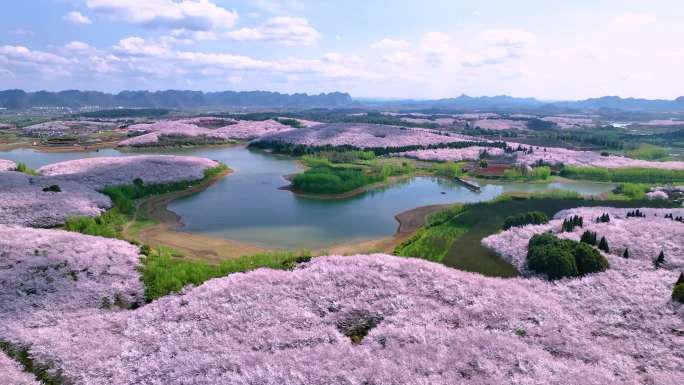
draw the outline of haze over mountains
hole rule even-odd
[[[287,94],[265,91],[231,91],[209,92],[178,90],[152,91],[123,91],[117,94],[111,94],[95,91],[70,90],[57,92],[42,91],[30,92],[15,90],[0,91],[0,107],[10,110],[19,110],[37,107],[66,107],[71,108],[94,107],[103,109],[123,107],[187,109],[204,108],[262,108],[285,109],[378,107],[406,109],[443,109],[468,111],[473,110],[527,111],[542,110],[570,110],[585,111],[614,110],[642,112],[684,112],[684,96],[672,100],[658,99],[624,98],[616,96],[607,96],[574,101],[544,101],[533,98],[518,98],[505,95],[474,97],[463,95],[458,97],[432,100],[376,100],[370,99],[354,100],[349,93],[335,92],[312,95],[304,93]]]

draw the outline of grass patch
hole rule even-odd
[[[638,148],[626,151],[625,154],[626,156],[634,159],[649,160],[654,160],[654,161],[667,159],[669,155],[668,150],[665,148],[649,144],[641,144]]]
[[[40,175],[38,172],[33,169],[29,167],[24,163],[18,163],[15,169],[15,171],[24,173],[32,176],[36,176]]]
[[[141,273],[145,289],[145,296],[147,301],[151,301],[169,294],[178,292],[188,285],[198,285],[210,279],[226,276],[233,273],[244,272],[260,268],[267,268],[284,270],[293,269],[298,263],[307,262],[312,258],[308,252],[272,252],[240,257],[223,261],[218,265],[210,265],[204,262],[183,260],[177,258],[179,254],[168,248],[161,248],[157,250],[146,249],[147,255],[143,255]]]
[[[441,262],[444,258],[454,240],[467,231],[467,228],[453,224],[453,219],[466,210],[467,206],[457,205],[430,215],[426,221],[426,225],[420,229],[410,238],[403,242],[394,249],[393,254],[400,256],[413,257],[425,259],[435,262]]]
[[[65,230],[89,235],[100,236],[110,238],[122,238],[122,231],[125,224],[130,220],[129,216],[124,214],[116,207],[106,211],[97,217],[80,216],[68,218],[64,226]]]
[[[221,164],[216,167],[205,169],[203,178],[199,180],[187,181],[181,181],[163,184],[146,184],[140,179],[136,179],[132,185],[125,185],[105,186],[102,192],[110,197],[115,205],[121,213],[129,215],[133,214],[135,210],[135,201],[147,196],[167,193],[177,191],[181,191],[194,186],[202,182],[215,177],[223,173],[228,170],[227,166]]]
[[[668,169],[640,168],[624,168],[612,169],[593,167],[564,166],[561,171],[561,175],[568,178],[608,182],[648,183],[674,183],[684,181],[684,170]]]
[[[551,168],[548,166],[540,166],[529,169],[526,167],[521,167],[506,169],[502,178],[510,180],[547,180],[551,175]]]
[[[302,160],[310,168],[304,172],[295,176],[292,181],[292,185],[295,190],[305,193],[320,194],[335,194],[348,192],[367,185],[385,181],[392,176],[412,174],[416,170],[411,163],[405,162],[400,164],[385,162],[377,162],[373,160],[367,160],[363,164],[335,163],[328,158],[317,156],[305,156]]]

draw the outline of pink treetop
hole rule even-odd
[[[127,157],[106,157],[86,158],[47,165],[37,169],[41,174],[52,177],[59,181],[74,181],[96,189],[100,189],[107,185],[132,184],[134,179],[140,178],[146,183],[166,183],[185,180],[197,180],[203,178],[203,170],[217,166],[217,162],[204,158],[185,156],[157,155],[142,155]]]
[[[532,148],[532,153],[516,152],[516,161],[521,164],[531,165],[540,161],[551,164],[561,164],[577,166],[586,166],[610,168],[625,168],[629,167],[644,168],[673,169],[684,169],[684,162],[678,161],[668,161],[662,162],[633,159],[615,155],[603,156],[599,153],[590,151],[579,151],[562,148],[530,146],[511,142],[507,144],[516,150],[520,145],[526,149]]]
[[[440,134],[432,130],[408,128],[388,125],[353,123],[329,123],[307,128],[297,129],[279,133],[266,135],[260,138],[261,141],[272,141],[313,146],[320,146],[327,145],[336,146],[349,145],[360,148],[381,147],[400,147],[412,145],[423,145],[478,140],[482,139],[457,134],[449,135]]]
[[[331,383],[424,384],[613,384],[682,383],[684,359],[679,353],[684,339],[679,332],[684,318],[684,307],[669,302],[671,286],[679,273],[664,269],[654,270],[640,260],[626,260],[612,270],[580,279],[550,282],[534,278],[498,279],[465,272],[423,260],[377,255],[319,257],[292,272],[263,269],[212,280],[181,295],[168,296],[134,311],[59,315],[53,324],[13,330],[13,338],[31,347],[31,354],[40,362],[49,362],[58,367],[66,378],[78,383],[105,383],[115,385],[147,383],[218,384],[327,384]],[[344,334],[355,334],[369,332],[358,345]]]
[[[8,160],[0,159],[0,172],[3,171],[8,171],[16,169],[17,166],[15,162]]]
[[[52,177],[33,177],[23,173],[11,172],[0,172],[0,224],[12,224],[35,227],[51,227],[63,224],[68,217],[77,216],[97,216],[104,210],[112,206],[109,198],[89,187],[73,181],[57,180]],[[60,192],[44,191],[45,188],[56,184],[60,188]]]

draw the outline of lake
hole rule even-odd
[[[297,172],[301,169],[294,160],[240,147],[206,147],[202,148],[124,152],[112,149],[101,150],[97,152],[45,153],[24,149],[0,152],[0,158],[24,163],[33,168],[60,161],[97,156],[124,156],[146,153],[189,155],[205,157],[223,162],[235,172],[200,193],[173,201],[168,208],[180,216],[185,226],[180,230],[252,243],[263,247],[301,249],[316,249],[338,244],[379,238],[392,235],[397,229],[396,214],[420,206],[435,204],[476,202],[490,200],[505,192],[516,191],[532,192],[560,189],[576,191],[582,194],[595,194],[612,190],[611,184],[587,182],[518,183],[483,183],[480,192],[470,191],[459,183],[442,178],[418,177],[386,187],[373,190],[357,196],[338,200],[323,200],[299,197],[292,193],[278,188],[288,184],[283,176]]]

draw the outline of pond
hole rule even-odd
[[[391,236],[397,230],[396,214],[416,207],[433,204],[477,202],[489,200],[505,192],[514,191],[532,192],[553,189],[573,190],[583,194],[593,194],[609,191],[613,185],[589,182],[517,183],[483,183],[480,192],[472,192],[457,182],[435,177],[418,177],[356,196],[337,200],[323,200],[299,197],[288,191],[277,189],[287,184],[283,176],[297,172],[300,168],[294,160],[240,147],[206,147],[202,148],[163,150],[147,150],[143,153],[156,153],[200,156],[222,161],[235,172],[200,193],[173,201],[168,208],[180,216],[185,226],[181,230],[246,242],[265,247],[296,249],[317,249],[339,244]],[[44,153],[24,149],[0,152],[0,158],[23,162],[34,168],[59,161],[96,156],[127,156],[142,152],[122,152],[112,149],[83,153]]]

